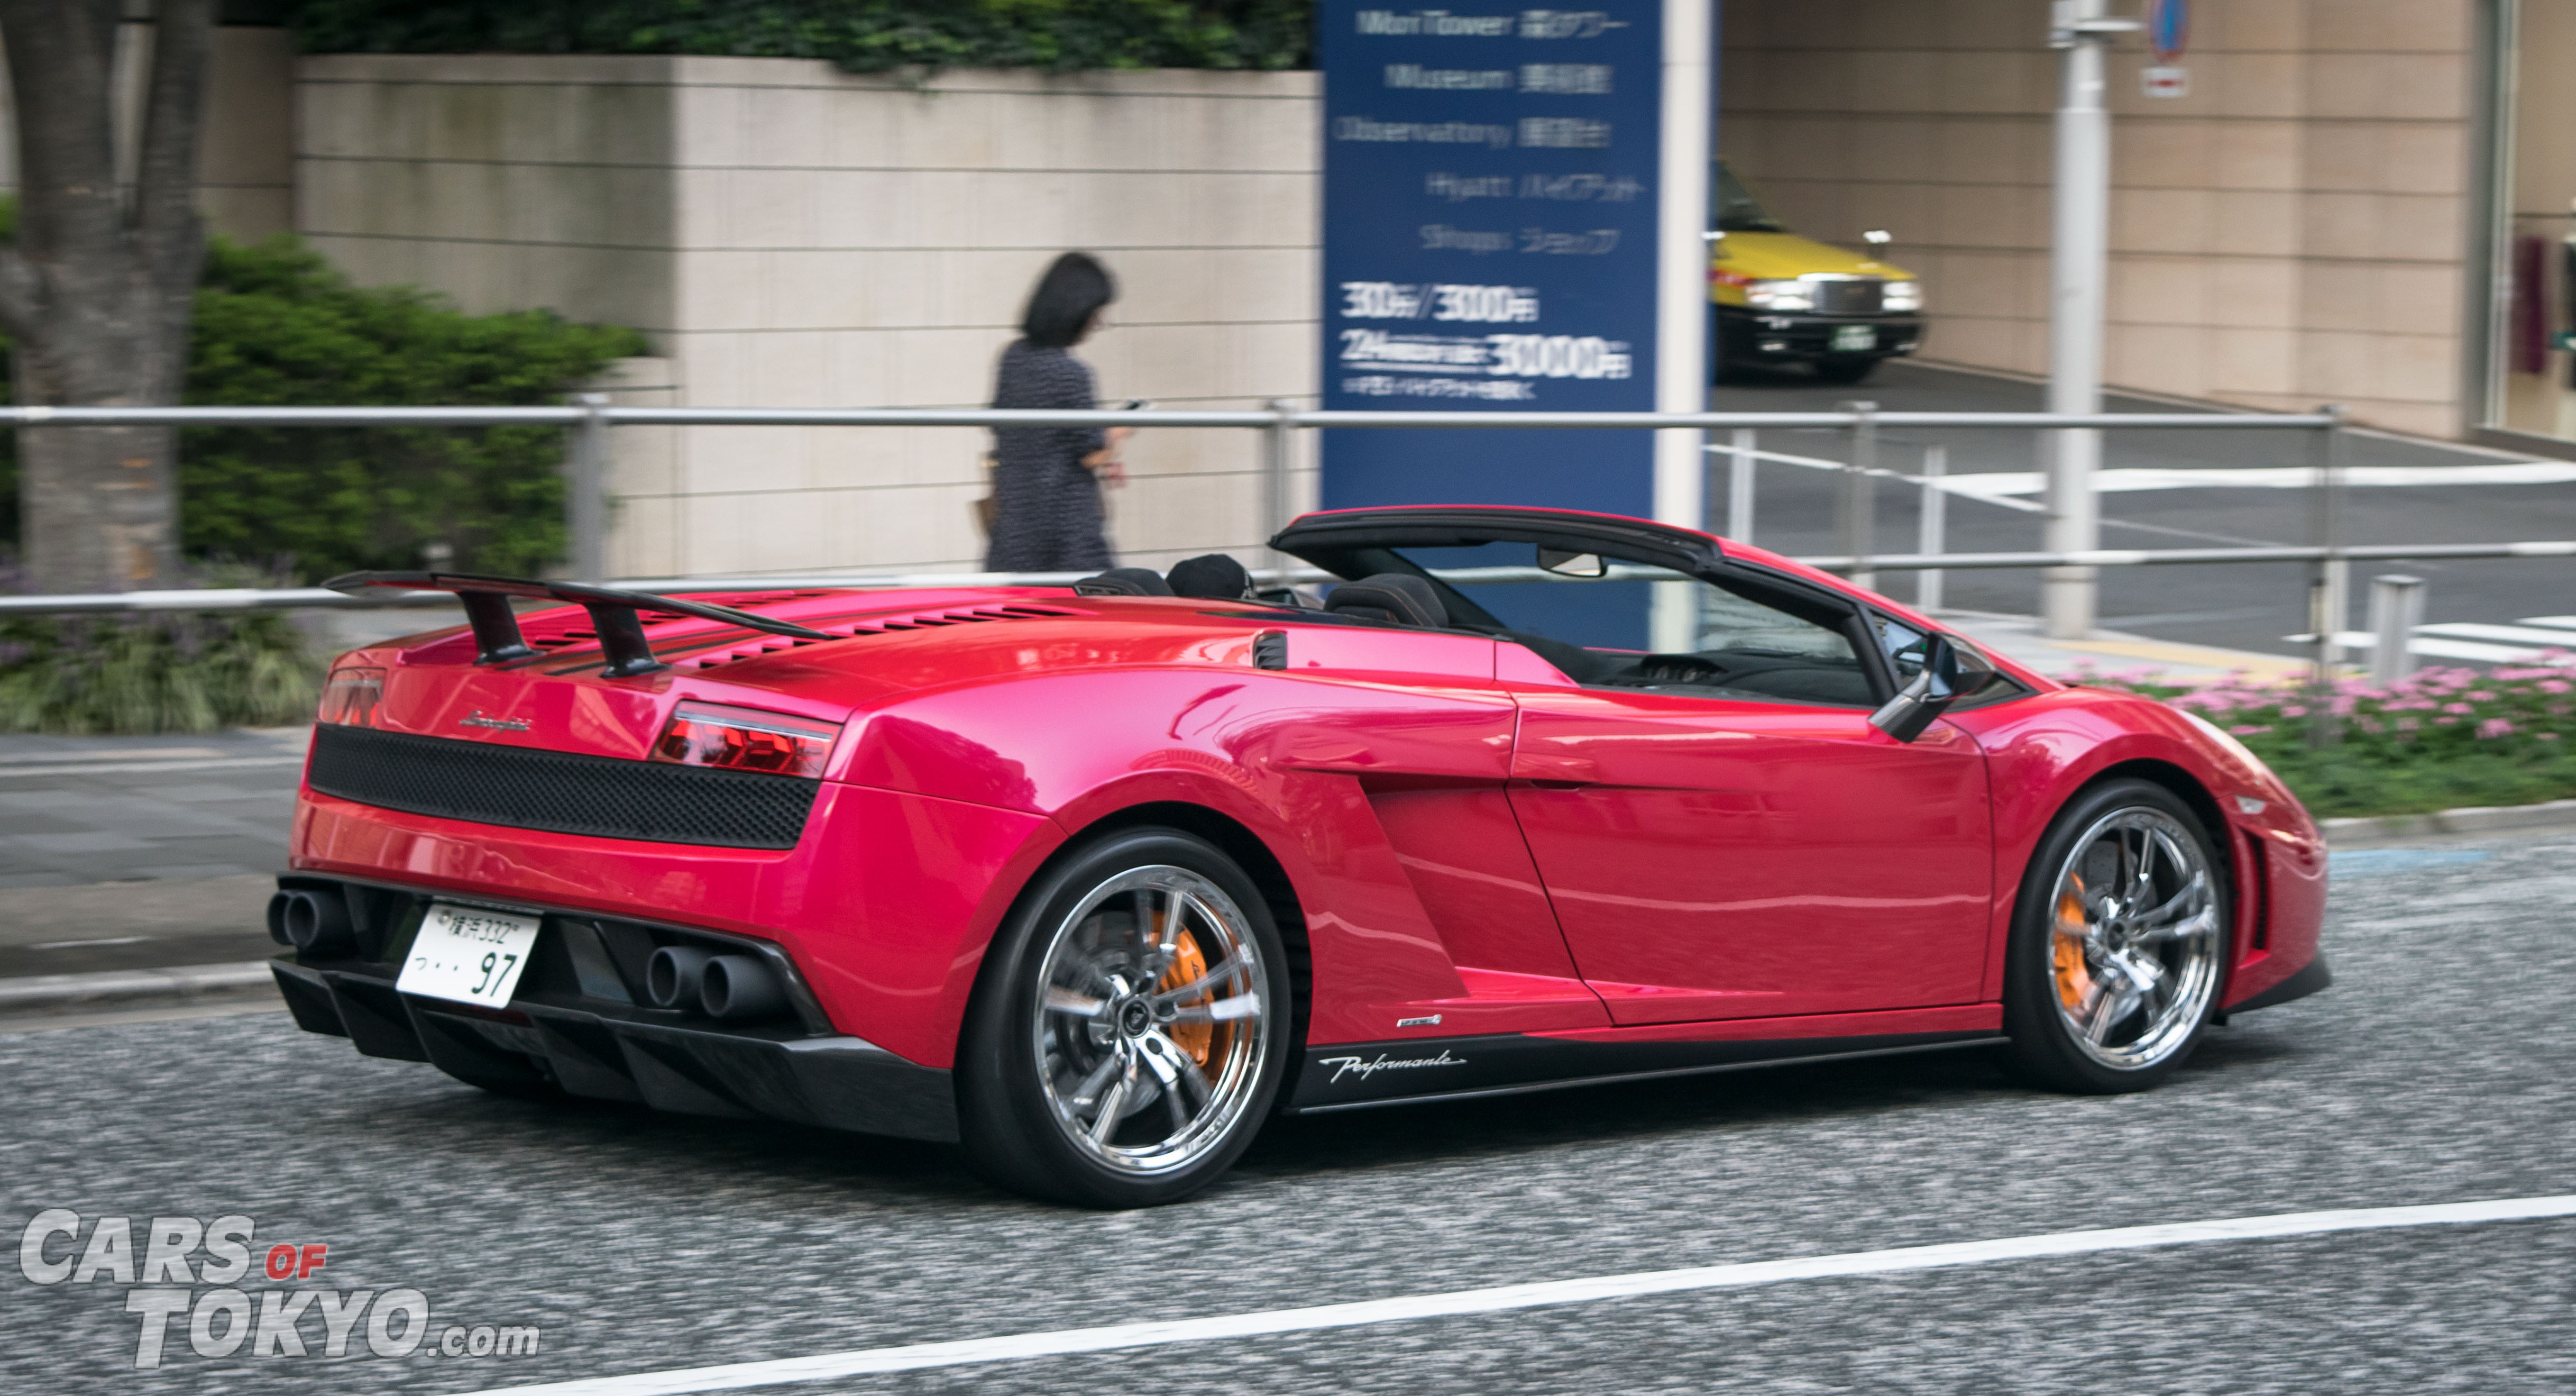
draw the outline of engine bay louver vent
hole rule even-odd
[[[932,629],[985,622],[1066,617],[1080,613],[1038,606],[1012,604],[1007,605],[946,609],[817,625],[813,627],[834,639]],[[675,668],[702,670],[813,645],[823,641],[763,635],[755,639],[710,650],[673,662]]]

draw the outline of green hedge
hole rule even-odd
[[[356,568],[418,566],[426,544],[445,542],[459,568],[519,574],[538,571],[565,552],[560,428],[400,429],[226,428],[183,431],[180,468],[182,548],[193,559],[235,560],[306,582]],[[185,401],[193,405],[528,405],[553,403],[616,357],[645,352],[643,338],[632,330],[570,324],[545,311],[468,316],[417,290],[357,288],[293,238],[281,237],[248,247],[215,240],[197,301]],[[14,437],[0,431],[0,539],[16,539],[19,527]]]
[[[43,732],[64,734],[199,732],[230,726],[276,726],[312,720],[318,695],[320,661],[292,621],[280,612],[197,615],[177,614],[122,617],[16,618],[0,621],[0,732]]]
[[[306,52],[671,53],[826,59],[857,73],[909,67],[1032,67],[1059,71],[1154,68],[1281,69],[1311,65],[1312,0],[817,0],[326,0],[293,0],[288,19],[298,45]]]

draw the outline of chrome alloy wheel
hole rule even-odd
[[[2200,843],[2181,823],[2161,810],[2131,806],[2101,817],[2077,839],[2058,872],[2052,899],[2049,944],[2051,988],[2060,1018],[2074,1045],[2094,1061],[2113,1070],[2141,1071],[2163,1062],[2189,1043],[2218,985],[2225,930],[2218,884]]]
[[[1205,876],[1180,866],[1152,865],[1122,871],[1084,896],[1054,929],[1041,964],[1033,1043],[1039,1077],[1056,1123],[1077,1149],[1118,1172],[1145,1177],[1185,1168],[1225,1141],[1256,1093],[1269,1047],[1263,1019],[1273,1000],[1250,924],[1227,892]]]

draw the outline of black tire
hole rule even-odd
[[[954,1073],[964,1150],[969,1165],[995,1185],[1043,1199],[1098,1208],[1130,1208],[1178,1202],[1207,1187],[1235,1163],[1270,1113],[1292,1051],[1293,993],[1283,941],[1256,886],[1226,854],[1193,834],[1149,826],[1112,832],[1059,858],[1024,891],[988,948],[967,1013]],[[1201,971],[1187,971],[1185,957],[1156,958],[1153,940],[1165,925],[1187,928],[1167,941],[1237,946],[1223,956],[1199,950]],[[1239,958],[1248,963],[1196,998],[1168,1004],[1177,984],[1209,981]],[[1189,889],[1191,913],[1176,898],[1159,918],[1149,907],[1171,887]],[[1057,1005],[1064,994],[1096,1004],[1089,1017],[1067,1017]],[[1172,1021],[1171,1013],[1228,1013],[1202,1027]],[[1103,892],[1142,878],[1158,885]],[[1157,1145],[1151,1133],[1166,1123],[1172,1132]],[[1167,1073],[1196,1069],[1195,1084]],[[1200,1112],[1182,1119],[1194,1099]]]
[[[1814,363],[1815,376],[1822,382],[1839,385],[1849,385],[1861,383],[1872,374],[1880,361],[1873,357],[1822,358]]]
[[[2236,909],[2227,861],[2191,808],[2167,788],[2145,780],[2119,779],[2088,788],[2060,811],[2037,846],[2018,890],[2004,973],[2004,1021],[2013,1063],[2024,1077],[2047,1088],[2093,1095],[2137,1091],[2160,1085],[2189,1059],[2224,993]],[[2078,867],[2095,867],[2124,824],[2164,831],[2172,849],[2143,859],[2149,869],[2176,851],[2195,855],[2208,880],[2203,908],[2215,929],[2126,952],[2170,979],[2174,990],[2160,1007],[2151,994],[2112,1027],[2135,1030],[2125,1044],[2098,1035],[2090,1048],[2073,1018],[2087,1004],[2098,1004],[2118,981],[2092,961],[2095,917],[2062,904],[2062,876],[2083,887]],[[2171,906],[2182,904],[2186,879],[2177,876],[2138,902],[2172,896]],[[2155,936],[2158,932],[2104,930],[2103,941],[2119,941],[2123,935]],[[2082,934],[2058,935],[2060,922],[2087,927]],[[2081,844],[2095,862],[2069,865]],[[2078,984],[2105,990],[2098,998],[2082,994]],[[2203,917],[2176,915],[2167,919],[2188,925]],[[2125,918],[2111,915],[2098,924],[2117,927]],[[2134,1053],[2132,1062],[2104,1060]],[[2128,857],[2124,841],[2115,857]]]

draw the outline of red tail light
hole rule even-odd
[[[839,724],[712,704],[682,702],[652,749],[651,761],[816,778],[822,774],[829,752],[841,729]]]
[[[332,670],[324,684],[317,717],[320,723],[370,727],[382,695],[385,670],[375,667],[347,666]]]

